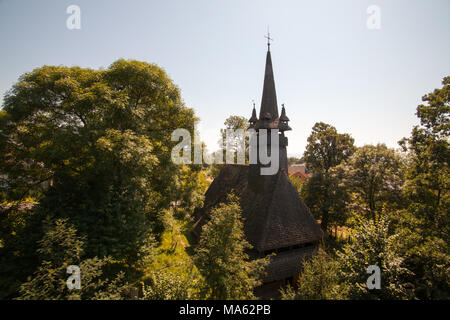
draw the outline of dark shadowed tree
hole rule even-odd
[[[19,299],[30,300],[56,300],[89,299],[115,299],[124,299],[131,288],[124,280],[124,274],[120,273],[112,280],[106,279],[103,275],[103,270],[107,265],[111,264],[111,259],[106,257],[101,259],[96,258],[83,259],[83,251],[84,243],[82,238],[78,236],[75,228],[67,223],[67,219],[58,219],[54,222],[48,219],[44,223],[45,234],[39,242],[39,247],[37,251],[39,255],[40,264],[36,272],[32,275],[30,280],[21,285]],[[67,272],[67,267],[73,265],[78,266],[80,270],[80,289],[69,289],[66,283],[69,276]]]
[[[305,187],[305,201],[312,210],[317,212],[321,220],[321,228],[325,231],[327,231],[331,214],[338,213],[342,206],[343,198],[339,195],[345,191],[341,189],[336,189],[339,185],[336,175],[333,174],[332,169],[351,156],[355,149],[354,144],[354,139],[348,134],[341,134],[331,125],[320,122],[314,125],[311,134],[307,139],[308,143],[304,154],[304,158],[308,169],[312,172],[312,176],[308,181]]]

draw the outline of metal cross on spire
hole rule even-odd
[[[270,41],[273,41],[274,39],[270,37],[270,32],[268,27],[268,31],[267,36],[264,37],[268,40],[267,46],[268,44],[268,49],[270,52]]]

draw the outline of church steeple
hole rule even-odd
[[[264,82],[262,98],[260,112],[259,117],[260,121],[265,121],[272,122],[279,117],[278,112],[277,99],[276,94],[274,77],[272,64],[271,53],[269,49],[267,52],[266,61]]]
[[[256,113],[256,109],[255,104],[253,101],[253,106],[252,115],[250,119],[249,118],[250,127],[248,128],[254,128],[256,123],[258,120]]]
[[[256,131],[258,135],[261,129],[278,130],[278,136],[279,160],[280,170],[285,172],[287,175],[288,169],[287,152],[286,148],[288,144],[288,139],[283,132],[292,130],[288,123],[289,119],[286,114],[286,111],[283,104],[281,116],[279,116],[272,63],[270,48],[270,34],[268,34],[268,49],[266,59],[265,74],[262,98],[259,119],[256,116],[255,104],[253,106],[252,117],[248,120],[250,124],[249,128],[257,130]],[[258,139],[257,145],[258,151],[260,148],[260,142]],[[268,147],[274,142],[267,140]],[[259,155],[256,167],[260,166]]]
[[[289,121],[284,104],[279,117],[278,111],[271,57],[269,39],[262,101],[259,120],[254,102],[252,114],[249,120],[251,130],[248,151],[249,165],[223,165],[219,174],[211,184],[205,195],[204,206],[195,212],[195,222],[192,228],[196,241],[200,238],[203,226],[211,218],[211,209],[217,206],[230,192],[234,192],[242,206],[243,229],[245,233],[245,237],[253,247],[252,259],[262,257],[273,251],[283,252],[271,258],[270,263],[265,269],[266,275],[261,279],[263,286],[259,288],[261,294],[273,291],[274,283],[284,283],[287,279],[295,277],[301,272],[302,262],[318,250],[323,234],[318,224],[289,178],[287,153],[288,139],[285,135],[286,130],[290,130]]]

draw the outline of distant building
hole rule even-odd
[[[289,176],[294,176],[299,178],[304,181],[304,180],[308,179],[311,175],[310,174],[306,172],[306,166],[303,164],[295,164],[288,167],[288,172]]]
[[[294,174],[299,172],[303,174],[304,176],[306,173],[306,166],[303,164],[294,164],[288,167],[288,173],[290,174]]]
[[[261,106],[258,119],[254,106],[250,121],[250,127],[255,129],[258,133],[260,129],[270,129],[275,128],[279,130],[279,146],[280,168],[274,176],[260,175],[260,170],[263,165],[259,163],[247,165],[225,165],[217,177],[206,192],[204,206],[195,212],[195,222],[192,232],[198,238],[201,233],[202,227],[208,220],[212,208],[225,201],[228,194],[232,191],[239,197],[244,219],[244,229],[247,240],[255,247],[248,254],[253,258],[263,257],[272,253],[276,253],[266,270],[267,273],[263,280],[264,285],[256,290],[256,295],[267,298],[276,295],[280,286],[288,282],[292,283],[300,272],[302,260],[311,257],[317,249],[323,234],[319,226],[288,177],[287,147],[288,141],[283,132],[291,130],[288,124],[288,119],[284,105],[279,117],[270,49],[270,43],[266,59],[265,76]]]

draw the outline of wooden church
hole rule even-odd
[[[275,175],[261,175],[261,163],[246,165],[225,165],[206,192],[204,206],[195,212],[195,223],[193,227],[194,236],[199,237],[203,226],[207,221],[212,208],[225,201],[228,194],[233,191],[239,198],[244,222],[244,229],[247,240],[252,244],[253,248],[249,253],[249,257],[256,258],[262,257],[275,252],[267,268],[262,287],[256,289],[256,295],[267,298],[275,295],[280,287],[289,282],[295,282],[297,276],[300,272],[303,259],[308,259],[318,248],[319,243],[323,235],[319,225],[314,218],[288,177],[287,149],[288,140],[284,133],[290,129],[284,106],[279,117],[269,40],[266,61],[262,100],[258,119],[254,106],[249,127],[255,129],[257,136],[260,129],[278,129],[278,140],[280,167]],[[267,144],[271,143],[269,138]]]

